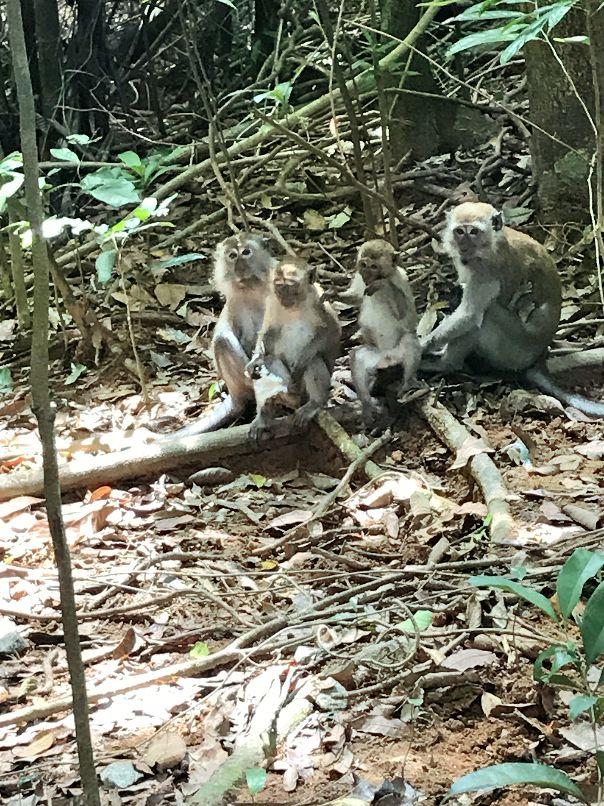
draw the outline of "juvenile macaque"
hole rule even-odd
[[[604,405],[564,391],[553,382],[545,370],[545,355],[558,327],[561,308],[561,284],[555,264],[546,249],[530,236],[504,226],[503,215],[489,204],[466,202],[449,211],[443,237],[444,250],[453,260],[463,292],[460,306],[421,341],[424,354],[441,353],[425,363],[425,369],[443,372],[454,371],[461,368],[467,358],[493,369],[505,372],[521,372],[528,381],[567,404],[594,416],[604,416]]]
[[[341,329],[336,316],[330,306],[322,301],[313,282],[313,273],[310,266],[301,258],[287,257],[271,269],[270,284],[262,326],[254,355],[247,368],[248,375],[254,378],[256,396],[257,414],[251,428],[252,438],[258,439],[272,427],[275,406],[281,403],[294,408],[293,423],[296,428],[306,427],[318,411],[326,404],[329,394],[331,376],[336,359],[340,353],[340,337]]]
[[[198,421],[168,436],[172,438],[193,435],[215,430],[236,419],[254,399],[253,385],[245,370],[254,349],[263,320],[270,270],[278,262],[267,250],[263,237],[256,235],[244,233],[228,237],[218,244],[214,257],[214,282],[217,289],[225,298],[225,303],[214,330],[212,344],[216,368],[219,375],[226,383],[228,394],[226,398]]]
[[[396,375],[402,376],[402,391],[406,390],[416,374],[421,356],[421,350],[416,332],[417,317],[414,299],[406,274],[395,262],[396,252],[388,242],[377,239],[364,243],[359,250],[357,261],[357,271],[365,285],[358,319],[363,345],[356,348],[351,352],[351,370],[353,381],[362,404],[363,418],[369,426],[384,415],[384,405],[372,394],[381,370],[400,368]]]

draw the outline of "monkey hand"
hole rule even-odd
[[[264,366],[264,361],[262,357],[258,355],[254,355],[246,366],[244,371],[246,376],[253,380],[260,378],[261,374],[262,367]]]
[[[419,341],[422,352],[423,355],[428,354],[439,355],[443,353],[446,348],[446,345],[441,345],[439,340],[433,337],[434,331],[426,336],[419,337]]]
[[[266,435],[270,434],[270,424],[265,417],[264,417],[259,413],[252,422],[249,431],[249,436],[252,442],[258,445]]]
[[[309,426],[311,421],[317,412],[319,408],[317,405],[309,401],[295,411],[292,418],[293,426],[294,430],[299,431],[306,430]]]
[[[385,351],[382,355],[377,365],[377,369],[385,369],[390,367],[395,366],[401,363],[401,358],[396,351]]]

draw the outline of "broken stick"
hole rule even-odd
[[[473,477],[481,489],[491,520],[489,529],[492,539],[498,543],[506,543],[516,531],[507,499],[508,493],[499,470],[487,453],[479,453],[471,458],[468,464]],[[415,404],[415,408],[445,445],[452,451],[457,451],[471,435],[467,430],[444,406],[434,399],[423,399]]]

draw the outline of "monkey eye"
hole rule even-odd
[[[235,260],[237,259],[238,255],[239,254],[235,251],[231,251],[228,256],[230,260],[234,261]]]
[[[363,259],[359,261],[359,267],[365,269],[363,268],[367,268],[368,264],[367,260]]]
[[[458,235],[463,235],[464,233],[464,228],[460,226],[459,226],[455,228],[455,233]]]
[[[242,251],[242,256],[247,257],[249,257],[251,254],[251,250],[249,247],[245,247]]]
[[[470,231],[470,233],[472,236],[476,236],[478,233],[478,229],[474,227],[472,227]]]

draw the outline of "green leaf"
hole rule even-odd
[[[74,383],[83,373],[87,371],[87,367],[84,365],[71,363],[71,371],[65,382],[66,385],[70,385]]]
[[[200,260],[207,260],[207,255],[199,253],[186,253],[188,254],[179,255],[175,257],[153,261],[150,268],[164,269]]]
[[[249,478],[256,487],[261,488],[265,486],[267,482],[267,478],[265,476],[258,474],[249,474]]]
[[[598,586],[589,599],[586,606],[580,626],[585,655],[589,664],[593,663],[604,650],[604,581],[598,585]]]
[[[9,368],[2,368],[0,371],[0,392],[10,392],[12,389],[12,379],[11,372]]]
[[[128,168],[132,169],[136,169],[142,167],[142,162],[139,156],[135,152],[131,151],[126,151],[118,154],[118,159],[125,164]]]
[[[125,178],[119,177],[110,182],[96,187],[88,192],[96,199],[112,207],[117,208],[138,202],[140,198],[132,182]]]
[[[7,177],[13,177],[0,185],[0,199],[4,200],[12,197],[21,187],[24,181],[24,175],[19,173],[8,173],[3,175]]]
[[[555,621],[558,621],[558,617],[549,599],[539,592],[514,581],[498,576],[492,576],[482,575],[476,577],[470,578],[470,584],[479,587],[491,587],[508,591],[513,593],[531,603],[539,608]]]
[[[329,229],[338,229],[340,228],[350,221],[351,217],[349,208],[348,208],[335,215],[328,218],[327,220],[329,221],[328,226]]]
[[[210,655],[210,651],[209,647],[206,642],[200,641],[195,643],[193,647],[190,650],[189,655],[194,658],[201,658],[206,657]]]
[[[519,26],[515,25],[510,28],[505,26],[484,31],[477,32],[464,37],[450,47],[447,52],[448,57],[463,51],[484,45],[497,44],[505,42],[515,41],[517,37],[517,30]]]
[[[80,161],[79,155],[67,148],[51,148],[50,151],[51,155],[60,161],[79,163]]]
[[[561,569],[558,576],[556,588],[557,596],[560,609],[565,618],[568,618],[579,601],[586,581],[594,577],[604,565],[604,554],[591,552],[583,548],[577,548]]]
[[[257,767],[247,769],[245,773],[248,789],[251,795],[257,795],[264,787],[267,780],[267,773],[265,769]]]
[[[96,259],[95,264],[98,282],[105,285],[111,278],[114,266],[115,266],[117,255],[117,251],[113,249],[110,250],[102,251]]]
[[[212,401],[220,389],[220,386],[218,382],[213,382],[210,386],[208,392],[208,401]]]
[[[578,667],[580,660],[575,648],[570,645],[567,647],[557,645],[553,645],[548,647],[539,654],[534,663],[533,670],[533,676],[536,681],[550,683],[557,683],[561,685],[574,685],[574,682],[568,678],[558,674],[559,670],[566,666],[570,665]],[[550,669],[544,669],[544,661],[551,660]]]
[[[413,623],[414,621],[417,629],[420,633],[432,625],[433,615],[432,611],[424,610],[418,610],[413,615],[413,620],[410,618],[396,624],[397,629],[410,634],[415,634],[416,629]]]
[[[569,703],[569,715],[571,720],[575,720],[579,715],[590,709],[597,703],[598,699],[597,697],[585,695],[577,695],[571,699]]]
[[[71,143],[74,143],[78,145],[84,145],[90,142],[91,138],[85,134],[74,133],[66,136],[66,140]]]
[[[589,37],[584,35],[575,35],[577,36],[561,37],[553,37],[553,41],[558,43],[569,44],[585,44],[589,45],[590,41]]]
[[[588,802],[580,788],[562,771],[544,764],[534,763],[505,763],[487,767],[461,777],[452,785],[449,794],[453,795],[510,786],[520,784],[527,784],[543,788],[547,788],[573,795],[584,803]]]

